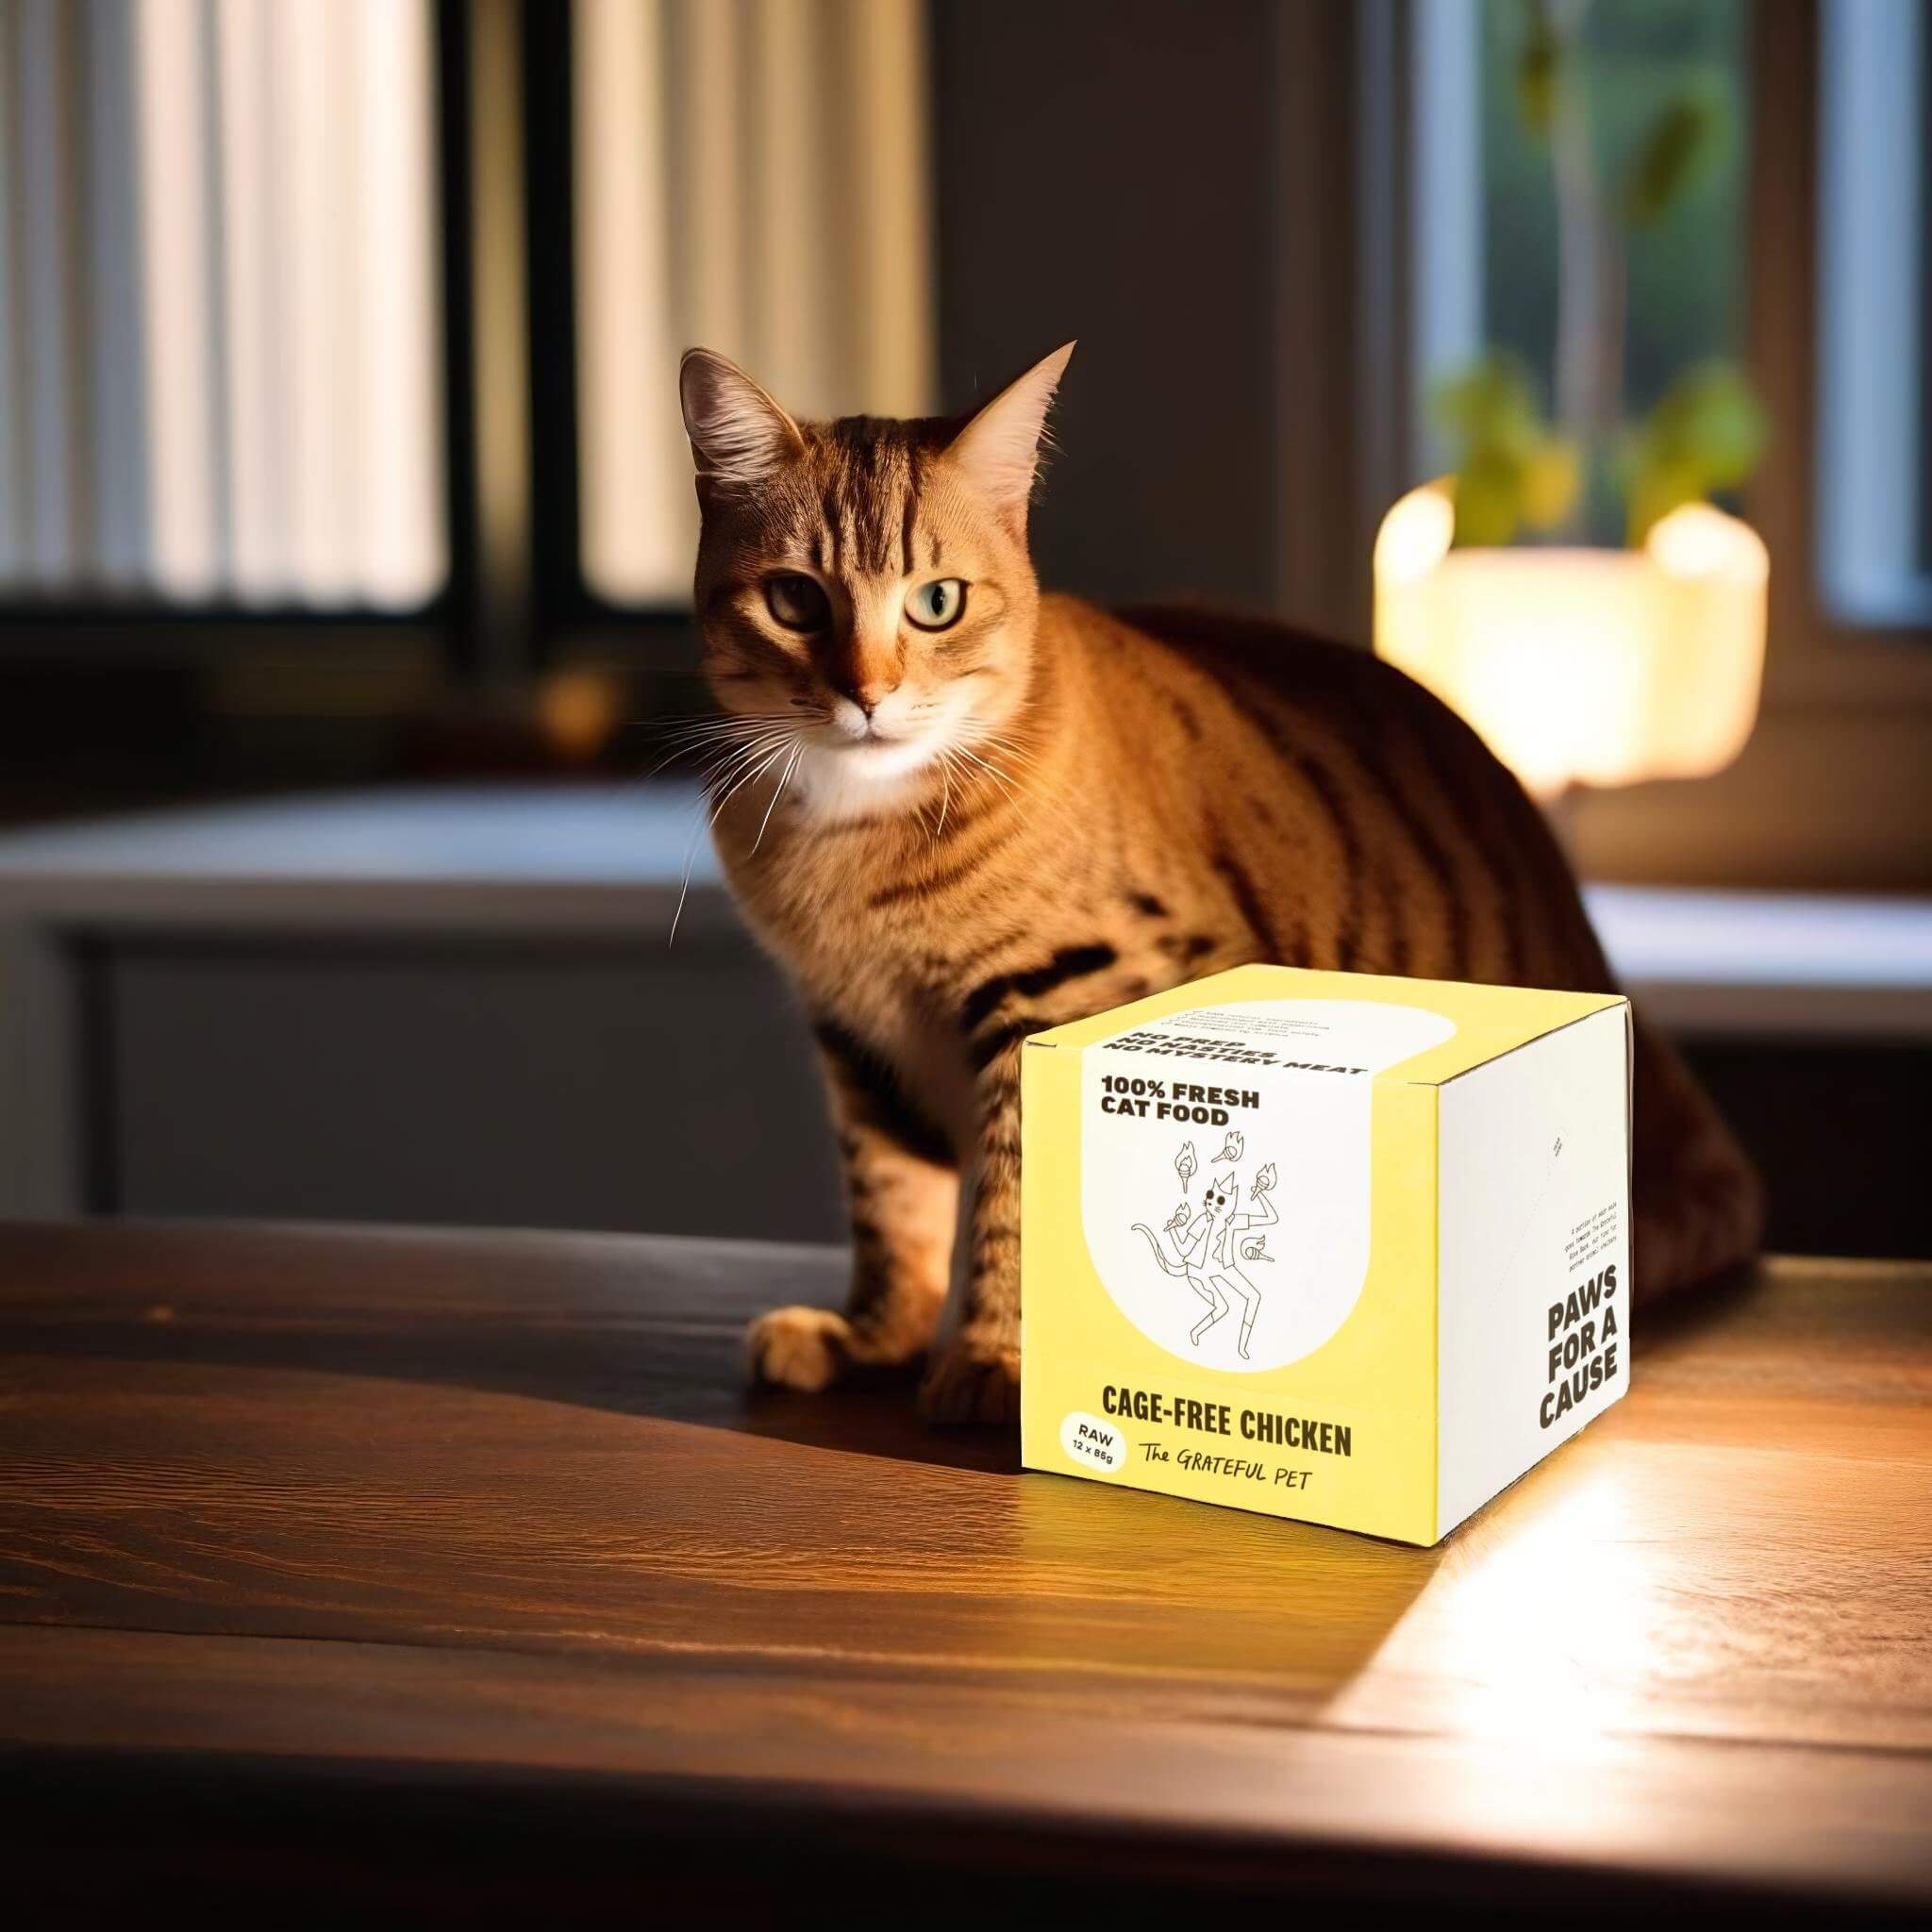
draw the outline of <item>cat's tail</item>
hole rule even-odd
[[[1646,1303],[1748,1262],[1757,1253],[1763,1232],[1764,1196],[1758,1174],[1707,1093],[1667,1041],[1639,1020],[1635,1029],[1636,1132],[1635,1137],[1633,1301]]]
[[[1155,1257],[1165,1273],[1174,1275],[1186,1275],[1187,1269],[1171,1261],[1159,1244],[1153,1231],[1144,1224],[1133,1224],[1133,1230],[1141,1233],[1146,1239]]]

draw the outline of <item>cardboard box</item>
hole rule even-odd
[[[1034,1036],[1023,1051],[1023,1459],[1025,1466],[1328,1524],[1431,1545],[1623,1394],[1629,1379],[1630,1014],[1624,998],[1249,966]]]

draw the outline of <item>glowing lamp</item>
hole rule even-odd
[[[1641,548],[1452,548],[1454,511],[1451,485],[1436,481],[1408,492],[1387,512],[1374,545],[1374,646],[1378,655],[1417,678],[1461,714],[1535,795],[1550,799],[1576,782],[1607,787],[1654,777],[1708,775],[1731,762],[1748,739],[1757,709],[1765,642],[1768,554],[1760,538],[1743,523],[1707,504],[1686,504],[1656,523]]]

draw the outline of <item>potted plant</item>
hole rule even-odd
[[[1517,112],[1548,154],[1557,203],[1558,265],[1552,408],[1546,412],[1528,370],[1494,352],[1438,385],[1433,408],[1457,459],[1455,474],[1410,491],[1386,516],[1374,550],[1376,649],[1453,703],[1535,792],[1549,798],[1578,782],[1607,784],[1716,771],[1739,753],[1754,723],[1762,667],[1768,558],[1756,533],[1709,500],[1745,481],[1764,449],[1765,417],[1740,368],[1724,359],[1685,367],[1641,418],[1624,414],[1624,272],[1631,234],[1667,216],[1729,134],[1724,95],[1689,80],[1657,108],[1615,181],[1607,180],[1592,136],[1586,87],[1585,0],[1530,0],[1514,65]]]

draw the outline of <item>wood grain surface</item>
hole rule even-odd
[[[160,1881],[305,1900],[325,1916],[371,1895],[524,1911],[613,1910],[644,1895],[757,1918],[801,1886],[859,1884],[939,1920],[1013,1897],[1152,1900],[1166,1887],[1316,1898],[1460,1900],[1527,1912],[1705,1909],[1721,1895],[1840,1919],[1932,1902],[1932,1265],[1769,1261],[1753,1280],[1638,1332],[1631,1396],[1434,1552],[1019,1471],[1009,1437],[926,1430],[893,1382],[819,1399],[746,1394],[738,1357],[744,1318],[774,1302],[837,1298],[841,1259],[824,1251],[595,1237],[118,1225],[0,1228],[0,1829],[48,1903],[83,1910]]]

